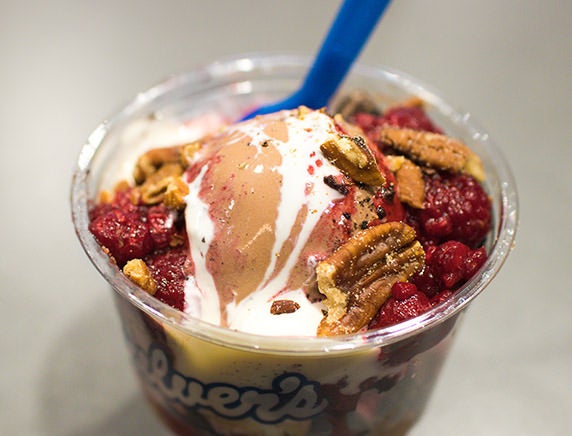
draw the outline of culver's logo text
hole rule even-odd
[[[251,418],[264,424],[276,424],[287,419],[298,420],[306,420],[319,414],[327,407],[327,401],[318,395],[319,383],[310,381],[300,373],[284,373],[274,378],[267,389],[245,386],[237,386],[226,383],[211,383],[205,384],[194,378],[186,376],[175,370],[166,354],[160,347],[152,346],[146,354],[139,349],[136,358],[142,377],[168,401],[176,402],[186,408],[198,410],[207,409],[222,417],[233,419]]]

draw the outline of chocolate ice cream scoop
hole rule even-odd
[[[258,332],[263,324],[265,334],[297,334],[314,335],[323,314],[314,274],[316,265],[350,237],[363,224],[378,219],[374,194],[386,181],[364,137],[349,137],[340,122],[322,111],[313,111],[302,107],[296,110],[278,112],[231,126],[219,134],[205,139],[193,157],[185,175],[189,188],[185,216],[191,256],[194,266],[194,278],[188,281],[186,288],[188,312],[205,320],[243,331]],[[277,300],[294,302],[287,306],[296,309],[276,312],[271,309]],[[353,165],[357,174],[371,173],[370,186],[352,177]]]

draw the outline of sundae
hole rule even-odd
[[[72,186],[72,217],[83,249],[112,289],[122,328],[141,390],[162,421],[177,435],[267,435],[300,436],[403,435],[418,421],[424,410],[467,307],[497,274],[513,243],[516,226],[516,193],[509,170],[487,134],[411,77],[384,69],[356,66],[327,108],[297,107],[237,122],[238,118],[265,103],[290,94],[307,71],[310,59],[281,55],[266,55],[220,61],[189,73],[173,77],[144,92],[91,134],[81,151]]]
[[[480,184],[485,177],[479,157],[460,141],[444,134],[425,114],[423,101],[415,99],[380,110],[366,94],[349,95],[332,113],[300,107],[213,129],[198,139],[148,149],[136,159],[131,176],[100,194],[99,201],[91,208],[89,229],[103,248],[129,279],[164,303],[201,320],[242,332],[278,336],[333,336],[350,334],[392,325],[421,314],[447,299],[483,265],[487,255],[482,245],[491,227],[491,202]],[[164,128],[160,120],[149,120],[148,130]]]

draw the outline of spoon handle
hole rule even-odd
[[[345,0],[342,5],[325,39],[313,65],[299,91],[303,100],[303,104],[315,109],[325,106],[330,98],[335,92],[353,63],[358,56],[387,6],[391,0]]]
[[[304,104],[313,109],[324,107],[335,92],[358,55],[391,0],[345,0],[342,4],[302,85],[298,90],[283,100],[258,108],[241,119],[245,120],[258,115],[270,113],[284,109],[292,109]]]

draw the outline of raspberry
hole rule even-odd
[[[437,174],[426,179],[426,195],[424,209],[419,210],[409,209],[406,221],[417,230],[419,237],[425,245],[431,244],[436,245],[449,240],[456,240],[472,248],[479,246],[487,235],[491,225],[491,203],[486,193],[476,180],[467,175]]]
[[[161,301],[178,310],[184,310],[185,294],[184,296],[185,276],[184,266],[189,250],[185,247],[179,247],[177,248],[152,253],[144,259],[157,285],[157,289],[154,296]]]
[[[442,133],[441,129],[434,125],[425,112],[422,107],[416,106],[404,107],[395,107],[388,110],[381,116],[376,119],[376,125],[381,126],[386,125],[423,131],[427,131],[437,133]]]
[[[125,211],[136,212],[140,207],[139,205],[134,203],[133,198],[134,197],[132,189],[124,189],[126,190],[118,191],[116,193],[113,201],[113,205]]]
[[[106,203],[99,203],[90,209],[88,214],[90,222],[94,221],[95,219],[104,215],[111,211],[114,207],[110,204]]]
[[[472,277],[483,264],[486,259],[486,254],[483,247],[473,250],[458,241],[449,241],[437,247],[430,260],[430,268],[445,289],[454,289]]]
[[[432,306],[436,306],[448,300],[453,294],[453,292],[449,290],[445,290],[440,292],[430,299],[430,301]]]
[[[434,275],[430,267],[426,264],[422,271],[414,275],[410,278],[410,282],[416,285],[419,291],[423,292],[426,296],[430,298],[436,295],[441,291],[441,287],[437,279]]]
[[[148,254],[153,248],[153,241],[148,225],[145,221],[141,213],[121,210],[115,207],[111,207],[110,209],[96,217],[89,225],[89,229],[94,235],[100,244],[108,249],[115,259],[119,266],[123,266],[129,259],[138,258],[142,258]]]
[[[398,300],[402,301],[414,295],[418,291],[416,286],[412,283],[406,282],[397,282],[392,286],[391,291],[393,297]]]
[[[468,280],[475,275],[478,270],[482,267],[485,262],[487,258],[487,254],[483,246],[479,248],[471,251],[467,257],[465,261],[465,280]]]
[[[133,190],[117,191],[112,203],[100,203],[90,210],[90,223],[89,228],[101,245],[107,248],[121,268],[129,259],[143,258],[154,250],[159,250],[167,248],[177,230],[176,224],[177,214],[162,204],[150,207],[133,202]]]
[[[468,256],[470,250],[467,246],[456,241],[449,241],[439,246],[436,250],[431,259],[431,268],[433,272],[439,279],[445,289],[453,289],[455,285],[463,280],[465,275],[465,261]]]
[[[350,119],[351,122],[360,127],[371,141],[379,147],[379,150],[383,152],[386,147],[377,141],[379,129],[385,126],[389,126],[412,129],[422,131],[427,131],[437,133],[443,133],[441,129],[435,125],[426,114],[423,108],[419,106],[399,106],[388,109],[384,114],[380,115],[364,112],[360,112],[353,115]]]
[[[151,237],[153,241],[155,249],[159,249],[166,248],[171,240],[176,231],[175,225],[176,214],[171,211],[165,206],[162,204],[150,207],[147,212],[147,220],[150,230]]]
[[[365,112],[361,112],[354,115],[352,121],[364,130],[364,132],[368,132],[374,129],[377,125],[378,116]]]
[[[90,211],[91,220],[89,228],[101,245],[107,248],[121,268],[129,259],[139,258],[145,261],[157,285],[155,296],[161,301],[179,310],[184,310],[184,291],[185,273],[184,268],[188,250],[186,246],[170,248],[169,244],[177,231],[177,214],[162,204],[150,207],[132,202],[132,190],[117,192],[112,203],[103,203],[96,206]]]
[[[448,241],[436,247],[432,247],[428,252],[424,269],[419,273],[415,274],[410,280],[422,292],[431,298],[436,298],[436,295],[443,290],[454,290],[471,278],[484,263],[487,257],[484,247],[473,250],[458,241]]]
[[[370,324],[369,328],[377,328],[384,327],[396,324],[415,317],[427,311],[432,307],[430,302],[426,295],[409,286],[403,286],[408,283],[395,283],[392,288],[392,295],[387,300]],[[406,298],[402,299],[398,299],[395,295]]]

